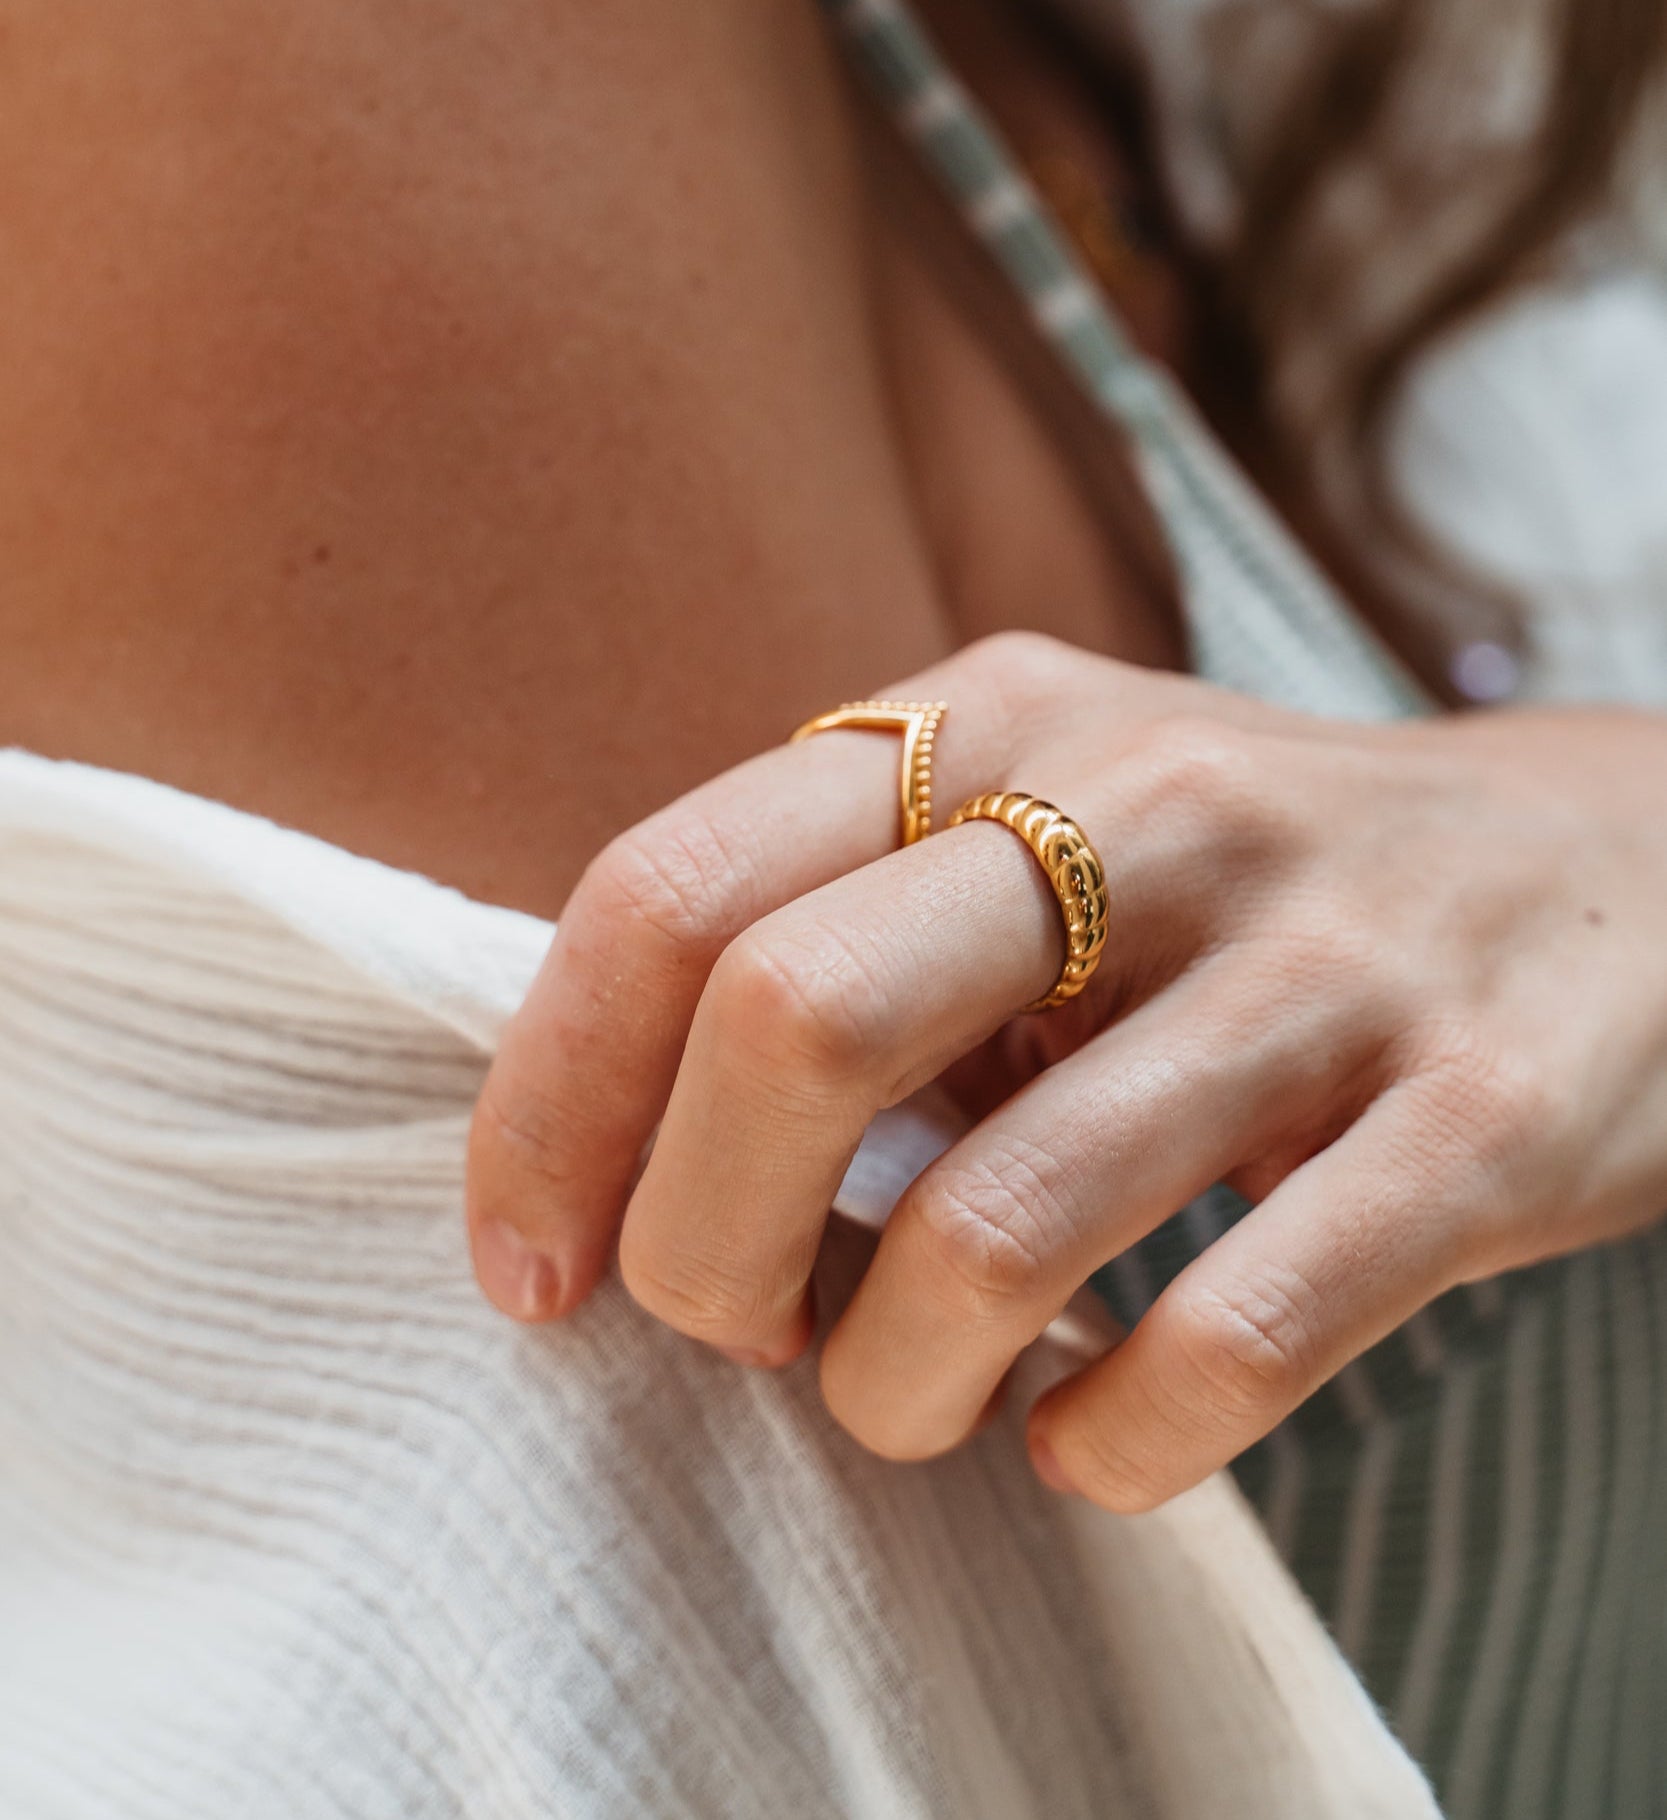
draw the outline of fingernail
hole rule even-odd
[[[1061,1465],[1054,1451],[1045,1438],[1034,1436],[1029,1443],[1029,1452],[1034,1470],[1047,1486],[1058,1492],[1070,1495],[1080,1495]]]
[[[777,1370],[794,1363],[804,1351],[803,1343],[796,1344],[790,1343],[769,1350],[746,1348],[715,1347],[717,1351],[737,1365],[749,1368]]]
[[[474,1261],[485,1294],[501,1311],[523,1322],[551,1319],[559,1302],[560,1285],[557,1271],[549,1259],[531,1246],[517,1229],[499,1217],[482,1221],[474,1235]]]
[[[802,1355],[813,1339],[815,1326],[814,1305],[808,1290],[795,1315],[791,1317],[789,1329],[785,1337],[768,1348],[714,1346],[714,1350],[739,1366],[758,1369],[779,1369],[791,1364]]]

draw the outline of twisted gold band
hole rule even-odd
[[[1066,936],[1066,959],[1053,988],[1026,1009],[1042,1011],[1065,1003],[1082,991],[1099,963],[1108,936],[1109,904],[1102,862],[1080,826],[1048,802],[1019,792],[991,792],[966,802],[949,821],[949,828],[978,819],[1000,822],[1022,838],[1046,872],[1061,906]]]
[[[924,838],[931,830],[932,796],[932,757],[937,730],[947,710],[947,703],[865,701],[848,703],[808,721],[794,731],[788,743],[796,743],[818,733],[838,728],[902,733],[902,748],[899,791],[901,844],[907,846]]]

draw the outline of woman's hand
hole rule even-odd
[[[1087,1276],[1221,1178],[1260,1205],[1177,1277],[1121,1347],[1046,1396],[1031,1418],[1031,1451],[1043,1476],[1115,1509],[1144,1509],[1189,1486],[1261,1436],[1350,1359],[1451,1285],[1626,1233],[1667,1210],[1667,723],[1644,715],[1522,713],[1373,728],[1317,721],[1020,634],[989,639],[889,693],[950,703],[935,753],[938,813],[985,789],[1022,789],[1056,803],[1083,826],[1106,862],[1112,938],[1087,992],[1063,1010],[1014,1019],[1055,980],[1063,952],[1059,906],[1039,865],[1009,829],[972,823],[895,852],[897,741],[868,732],[833,732],[749,761],[640,824],[605,850],[584,877],[484,1088],[472,1132],[469,1209],[476,1265],[487,1293],[506,1312],[531,1321],[567,1314],[595,1284],[618,1237],[625,1283],[646,1309],[747,1363],[782,1364],[809,1342],[809,1279],[831,1198],[870,1117],[950,1069],[983,1119],[910,1187],[821,1359],[823,1390],[835,1418],[879,1453],[913,1459],[951,1448],[972,1429],[1008,1368]]]

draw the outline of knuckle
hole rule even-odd
[[[679,950],[701,950],[715,944],[725,924],[737,879],[745,874],[738,855],[710,823],[684,815],[667,815],[636,826],[613,840],[589,866],[574,896],[574,911],[593,914],[608,928],[638,932]]]
[[[1250,762],[1250,742],[1238,728],[1201,713],[1183,713],[1164,716],[1147,728],[1139,744],[1145,762],[1155,776],[1165,779],[1173,791],[1200,796],[1239,782]]]
[[[1385,1003],[1397,995],[1386,947],[1366,907],[1328,896],[1310,895],[1303,903],[1285,909],[1264,958],[1272,976],[1270,984],[1285,996],[1299,994],[1311,1001],[1316,997],[1351,1006]]]
[[[620,1246],[620,1272],[627,1291],[644,1310],[669,1327],[692,1338],[716,1342],[739,1340],[765,1329],[770,1312],[760,1284],[740,1268],[727,1266],[720,1260],[694,1252],[671,1257],[645,1253],[625,1239]]]
[[[1048,1261],[1069,1221],[1041,1163],[1015,1149],[1002,1155],[931,1170],[911,1192],[909,1212],[929,1246],[957,1311],[981,1319],[999,1320],[1026,1302],[1045,1280]]]
[[[1136,707],[1149,704],[1156,688],[1170,694],[1175,679],[1155,680],[1154,673],[1034,629],[1010,628],[988,634],[966,646],[950,660],[959,675],[959,691],[979,697],[987,760],[1015,761],[1023,755],[1027,771],[1039,755],[1056,757],[1069,765],[1074,757],[1073,709],[1088,705],[1099,723],[1126,703]],[[1011,765],[999,761],[991,766],[991,777]]]
[[[1566,1094],[1558,1093],[1542,1070],[1503,1047],[1469,1034],[1448,1037],[1424,1075],[1425,1124],[1431,1129],[1430,1155],[1465,1160],[1515,1197],[1530,1180],[1544,1188],[1543,1159],[1557,1149],[1553,1137],[1564,1119]]]
[[[1179,1289],[1171,1311],[1172,1331],[1188,1378],[1197,1389],[1199,1409],[1210,1411],[1211,1420],[1234,1424],[1250,1419],[1270,1419],[1297,1403],[1319,1379],[1314,1290],[1299,1274],[1288,1269],[1270,1269],[1223,1285],[1205,1281]]]
[[[1072,1480],[1094,1501],[1123,1515],[1153,1510],[1184,1487],[1176,1481],[1175,1462],[1178,1412],[1168,1397],[1148,1397],[1137,1386],[1134,1405],[1122,1419],[1075,1422],[1069,1433],[1069,1460]],[[1182,1418],[1180,1431],[1184,1436],[1187,1425]]]
[[[1146,728],[1122,763],[1118,789],[1144,816],[1181,817],[1201,826],[1212,840],[1231,836],[1238,847],[1251,837],[1265,843],[1285,827],[1278,794],[1271,786],[1265,755],[1266,742],[1237,727],[1201,714],[1181,714],[1164,718]]]
[[[999,680],[1003,687],[1019,691],[1051,688],[1063,670],[1081,661],[1081,653],[1052,635],[1026,629],[1009,628],[986,635],[968,648],[967,658]]]
[[[824,930],[789,939],[761,925],[735,939],[720,957],[708,988],[713,1014],[731,1050],[750,1057],[761,1078],[843,1082],[860,1073],[882,1045],[884,993],[880,982],[847,942]]]
[[[969,666],[981,689],[986,689],[1010,736],[1051,726],[1057,718],[1061,697],[1078,691],[1085,667],[1102,661],[1049,635],[1025,629],[1007,629],[987,635],[965,649],[962,660]]]
[[[573,1175],[571,1146],[565,1141],[566,1129],[550,1099],[519,1077],[496,1068],[489,1071],[473,1110],[469,1135],[471,1175],[477,1177],[488,1157],[509,1158],[517,1175],[530,1174],[559,1190]]]

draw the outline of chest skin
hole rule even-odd
[[[9,0],[0,163],[11,281],[0,300],[0,540],[10,573],[0,597],[0,741],[162,778],[500,901],[552,916],[588,858],[611,834],[835,700],[868,694],[985,630],[1025,624],[1151,663],[1175,660],[1174,627],[1129,569],[1058,441],[909,224],[819,15],[805,2],[434,0],[418,29],[395,3],[181,0],[115,11],[92,0]]]

